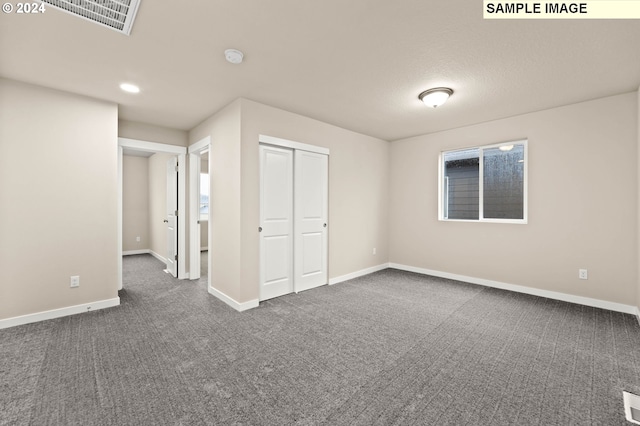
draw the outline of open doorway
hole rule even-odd
[[[199,175],[199,198],[200,250],[200,278],[208,277],[208,251],[209,229],[209,209],[210,191],[209,160],[209,151],[203,151],[200,156],[200,163],[201,167]]]
[[[118,159],[118,204],[118,288],[122,290],[122,255],[149,253],[164,263],[167,270],[179,279],[188,279],[186,267],[186,215],[179,212],[186,212],[186,169],[185,164],[186,148],[182,147],[129,139],[119,138]],[[149,193],[148,212],[155,212],[148,215],[148,228],[146,235],[142,226],[135,227],[123,223],[123,201],[125,196],[132,197],[124,188],[123,174],[125,163],[129,172],[147,161],[148,184],[146,189]],[[152,172],[156,177],[151,179]],[[167,184],[173,180],[173,185]]]
[[[210,279],[211,259],[209,250],[212,242],[210,240],[211,235],[210,231],[211,211],[210,205],[211,195],[209,190],[211,181],[210,168],[210,151],[211,147],[210,138],[207,137],[188,147],[189,159],[189,197],[190,213],[189,217],[190,239],[190,279],[197,279],[210,288]]]

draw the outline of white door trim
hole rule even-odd
[[[302,150],[316,153],[329,155],[331,151],[327,148],[311,145],[293,141],[275,137],[259,134],[259,142],[262,143],[297,150]]]
[[[190,212],[189,216],[190,230],[190,269],[189,276],[191,280],[200,278],[200,252],[201,248],[200,239],[200,227],[198,226],[199,216],[199,182],[201,170],[201,154],[208,150],[211,156],[211,138],[209,135],[188,147],[189,159],[189,187],[190,195],[189,200]],[[209,251],[207,257],[208,267],[207,271],[210,271],[211,264]],[[208,223],[211,227],[211,209],[209,209]],[[208,287],[210,287],[210,280],[211,274],[208,272]],[[206,172],[210,173],[210,169]]]
[[[123,286],[122,278],[123,270],[123,249],[122,251],[123,243],[122,237],[123,227],[123,178],[123,148],[119,143],[118,147],[117,176],[118,195],[117,198],[117,252],[117,278],[118,290],[122,290]]]
[[[186,207],[186,157],[184,153],[178,155],[178,208],[179,212],[178,221],[178,279],[188,279],[188,274],[186,268],[186,226],[187,222]]]
[[[122,174],[123,148],[129,148],[139,151],[168,153],[178,155],[179,167],[178,190],[178,206],[179,212],[186,212],[186,202],[185,191],[186,193],[185,158],[188,148],[179,146],[125,138],[118,138],[118,200],[117,223],[117,234],[118,244],[117,253],[118,257],[117,264],[118,272],[118,290],[122,289],[122,209],[123,187]],[[187,278],[185,263],[186,239],[185,232],[179,232],[178,245],[178,278],[183,279]],[[186,214],[180,213],[178,217],[178,223],[179,229],[186,230]]]
[[[196,142],[188,147],[188,153],[190,154],[194,153],[195,154],[199,154],[203,151],[205,151],[210,148],[211,142],[211,138],[212,137],[208,136]]]
[[[183,154],[183,155],[187,153],[187,148],[185,147],[147,141],[124,138],[118,138],[118,145],[124,148],[128,148],[133,149],[137,151],[150,152],[157,152],[173,154]]]

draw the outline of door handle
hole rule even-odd
[[[262,227],[258,227],[258,232],[262,232]]]
[[[163,220],[164,223],[168,223],[168,220],[164,219],[166,220]]]
[[[324,227],[326,228],[327,227],[327,223],[324,223],[323,226]]]

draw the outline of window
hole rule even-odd
[[[527,184],[526,180],[527,162],[527,141],[523,140],[480,147],[442,152],[440,162],[440,220],[457,220],[526,223],[527,217]]]
[[[200,201],[199,208],[200,220],[208,220],[209,210],[209,173],[200,173]]]

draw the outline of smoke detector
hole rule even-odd
[[[227,61],[233,64],[240,64],[243,60],[243,54],[241,51],[234,49],[229,49],[225,50],[225,57]]]
[[[44,3],[65,12],[106,27],[126,35],[130,35],[131,30],[138,8],[140,0],[40,0]]]

